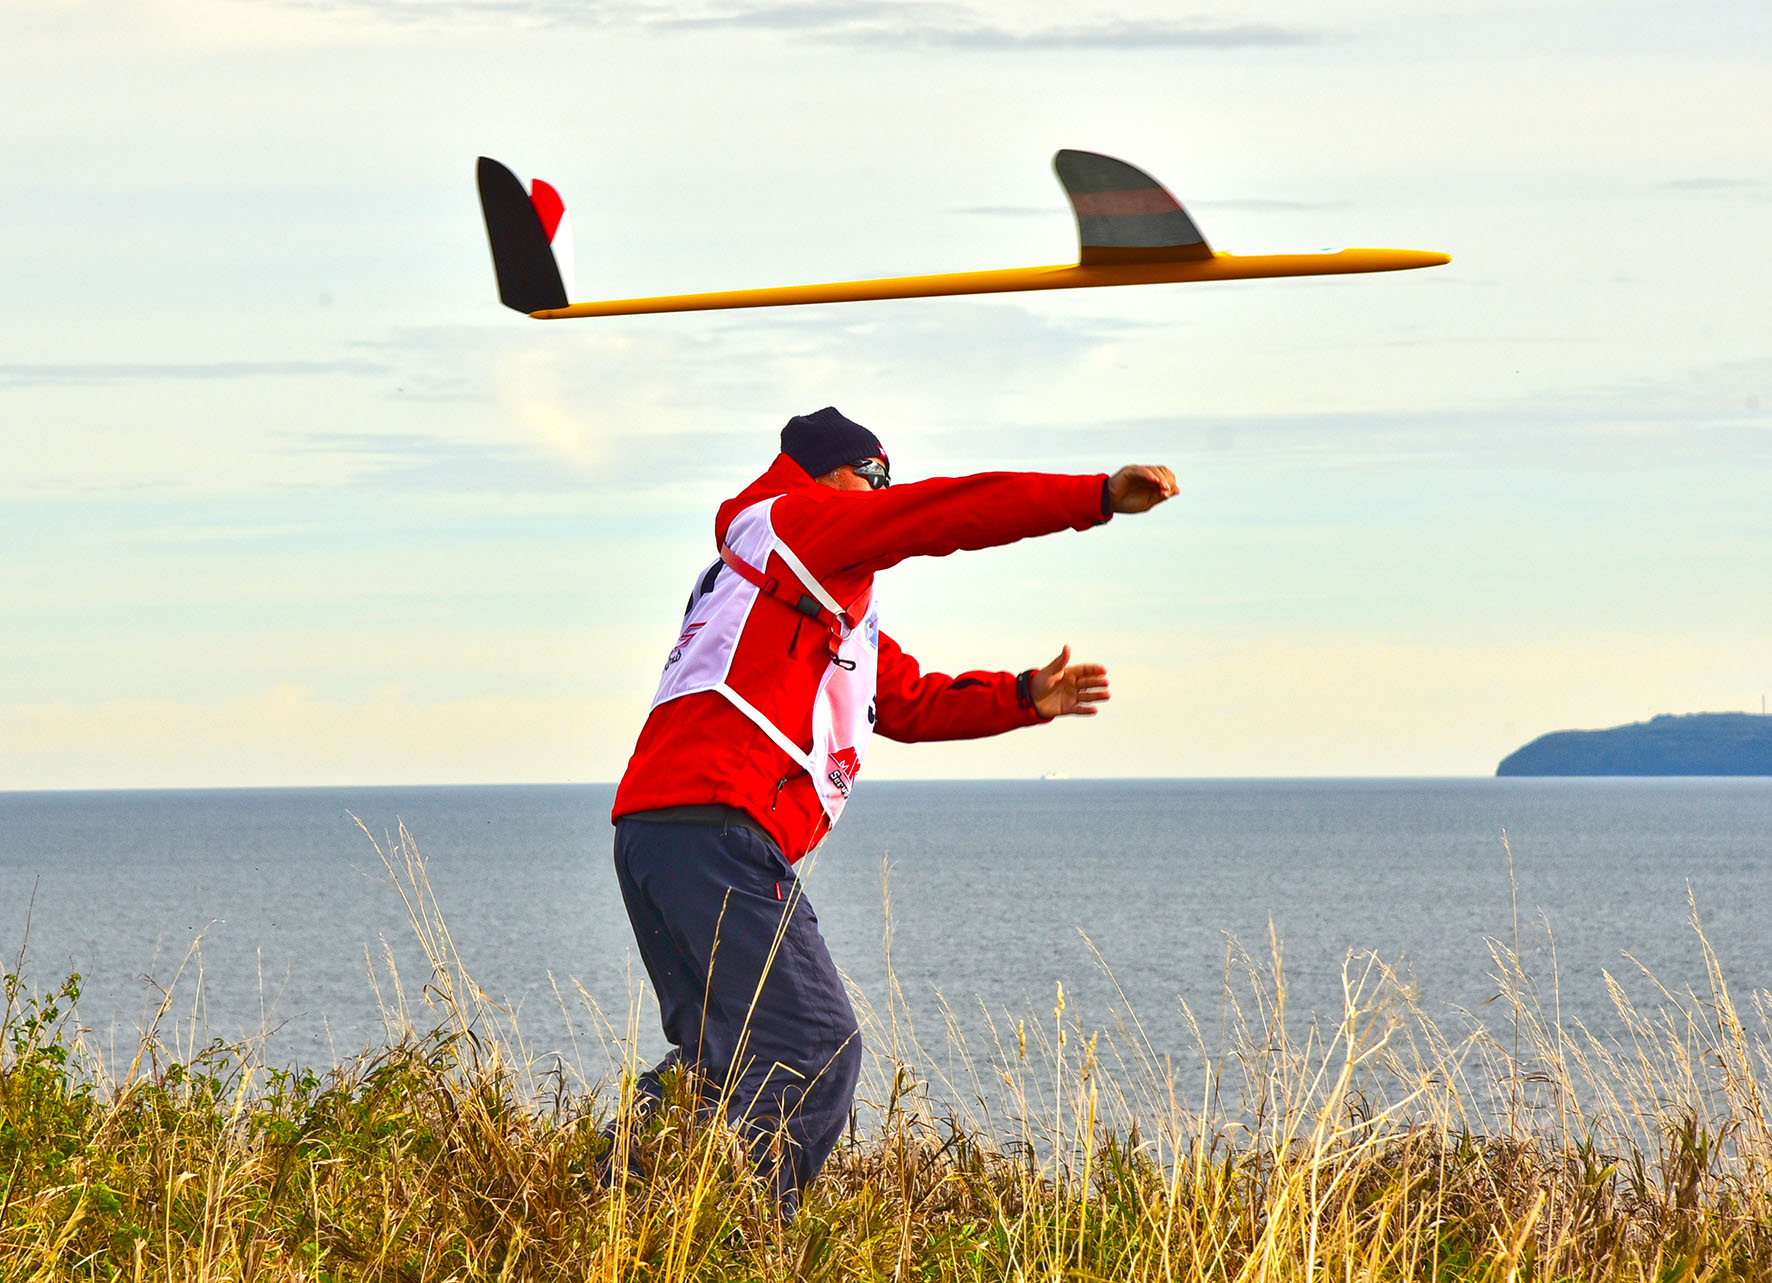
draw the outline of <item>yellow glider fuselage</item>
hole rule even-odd
[[[596,301],[529,312],[536,319],[561,319],[862,301],[1122,285],[1364,273],[1418,268],[1447,264],[1449,254],[1405,249],[1351,248],[1334,252],[1246,255],[1219,252],[1199,260],[1031,267]]]

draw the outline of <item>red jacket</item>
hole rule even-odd
[[[738,512],[779,494],[770,516],[777,533],[839,603],[858,601],[870,589],[873,575],[909,557],[984,548],[1069,528],[1081,530],[1107,521],[1105,477],[1001,472],[907,483],[876,491],[841,491],[817,484],[784,453],[762,476],[719,508],[714,529],[717,545]],[[616,795],[611,818],[664,807],[716,803],[746,810],[773,836],[788,860],[797,861],[823,839],[829,826],[809,777],[759,727],[717,692],[706,691],[669,700],[651,710]],[[1042,721],[1016,675],[1007,672],[925,673],[884,631],[879,640],[875,732],[903,742],[975,738]],[[821,630],[790,609],[755,610],[746,626],[747,648],[758,629],[780,692],[781,729],[802,746],[810,742],[813,697],[830,659]]]

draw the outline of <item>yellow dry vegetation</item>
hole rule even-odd
[[[463,971],[408,834],[386,857],[431,961],[423,1005],[433,1021],[324,1074],[271,1067],[252,1047],[218,1044],[173,1056],[151,1026],[132,1065],[107,1073],[67,1019],[78,981],[38,995],[9,975],[0,1052],[0,1279],[185,1281],[847,1279],[1082,1280],[1740,1280],[1772,1278],[1772,1140],[1760,1076],[1769,1071],[1766,994],[1739,1008],[1700,932],[1709,985],[1638,1007],[1612,982],[1621,1033],[1607,1037],[1560,1028],[1511,944],[1493,945],[1505,1033],[1446,1034],[1423,1014],[1407,985],[1377,958],[1349,958],[1340,1020],[1291,1025],[1278,947],[1261,960],[1230,950],[1223,1044],[1186,1068],[1158,1059],[1129,1012],[1110,1030],[1080,1029],[1060,988],[1049,1019],[995,1024],[988,1047],[966,1048],[952,1022],[947,1049],[933,1056],[912,1039],[896,984],[865,1017],[874,1061],[854,1127],[793,1221],[785,1224],[743,1163],[732,1132],[695,1111],[684,1083],[667,1109],[639,1121],[626,1109],[633,1066],[613,1084],[592,1084],[514,1057],[515,1027]],[[610,1119],[620,1160],[633,1155],[638,1178],[604,1183]],[[638,1010],[610,1038],[632,1048]]]

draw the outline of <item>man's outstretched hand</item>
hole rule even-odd
[[[1063,715],[1094,716],[1099,710],[1094,706],[1110,698],[1106,668],[1098,664],[1070,665],[1071,650],[1067,644],[1049,664],[1032,672],[1031,691],[1037,712],[1048,719]]]
[[[1141,513],[1178,494],[1178,485],[1172,471],[1164,466],[1130,465],[1122,468],[1111,476],[1108,483],[1109,506],[1113,513]]]

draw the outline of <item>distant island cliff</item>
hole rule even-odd
[[[1772,776],[1772,716],[1737,713],[1702,713],[1681,716],[1661,715],[1644,722],[1595,731],[1561,731],[1543,735],[1504,758],[1497,767],[1497,776]]]

